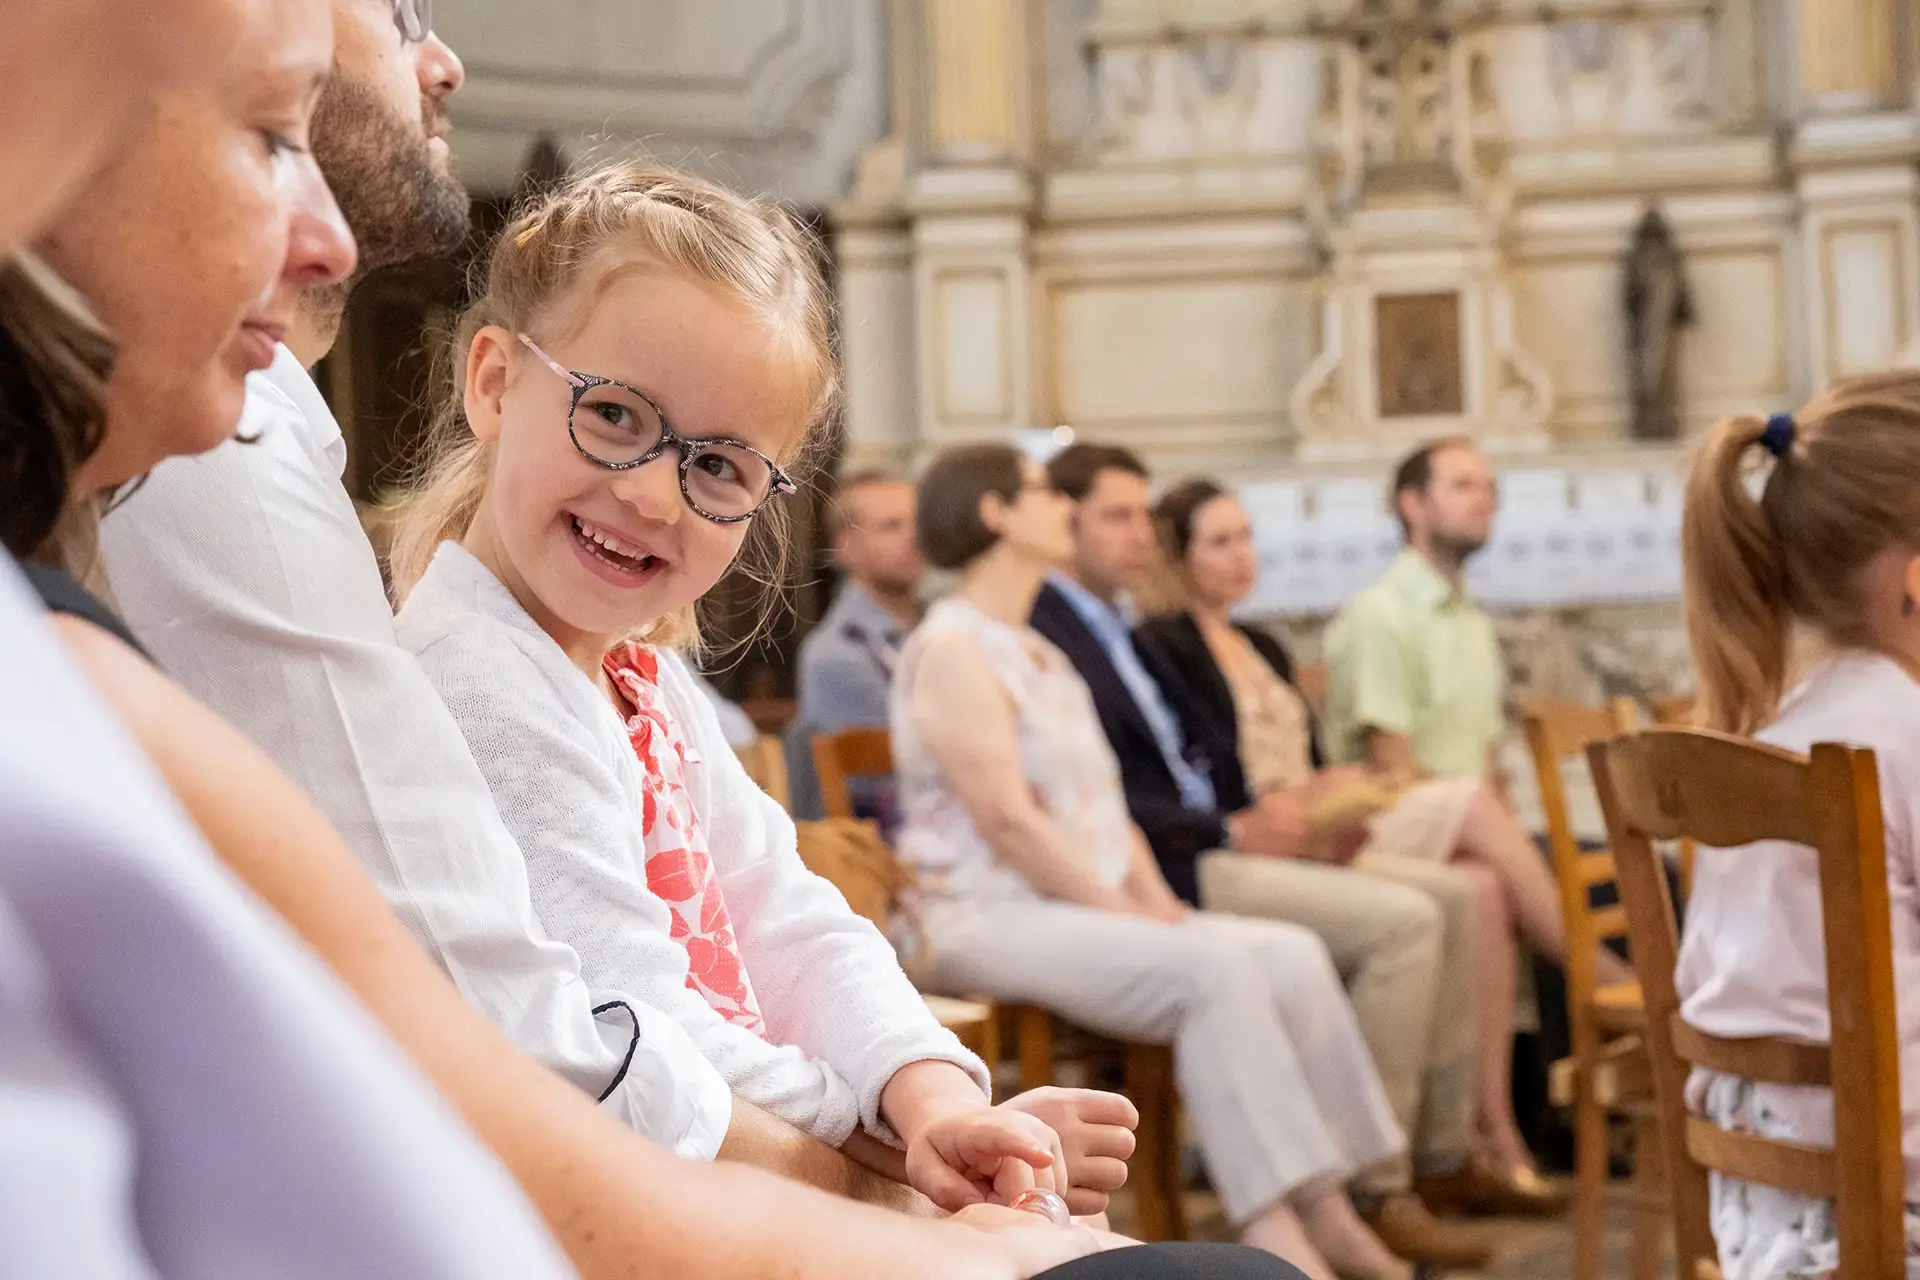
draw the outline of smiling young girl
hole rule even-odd
[[[872,1139],[904,1146],[908,1179],[948,1209],[1056,1176],[1060,1138],[1035,1115],[988,1106],[985,1068],[931,1017],[882,937],[799,862],[792,823],[747,777],[674,647],[694,641],[693,604],[743,555],[765,567],[780,558],[795,459],[805,458],[836,394],[828,301],[807,237],[784,211],[667,170],[622,162],[576,178],[523,212],[496,244],[485,286],[455,335],[464,357],[462,401],[442,414],[436,462],[402,517],[393,560],[401,642],[417,654],[463,730],[527,862],[534,907],[549,933],[578,952],[585,977],[673,1014],[739,1096],[828,1143],[873,1160]],[[1084,1190],[1096,1192],[1131,1142],[1121,1125],[1094,1125]]]

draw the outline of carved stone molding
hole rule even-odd
[[[858,148],[879,134],[885,99],[879,0],[703,0],[697,9],[669,0],[558,0],[533,6],[518,0],[468,0],[445,8],[438,26],[466,63],[467,83],[452,103],[457,148],[476,186],[498,185],[503,157],[542,133],[560,137],[573,153],[641,146],[672,161],[707,155],[761,157],[785,151],[799,158],[747,169],[746,181],[779,183],[790,166],[807,163],[805,153],[835,155],[833,180],[808,198],[825,200],[843,188]]]

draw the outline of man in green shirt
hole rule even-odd
[[[1407,545],[1385,576],[1359,594],[1331,625],[1324,647],[1330,670],[1325,747],[1337,762],[1366,765],[1398,780],[1435,779],[1405,795],[1390,816],[1419,813],[1420,844],[1430,847],[1436,832],[1451,848],[1443,867],[1472,877],[1481,894],[1480,928],[1493,932],[1503,945],[1480,943],[1481,1123],[1495,1159],[1519,1200],[1545,1210],[1560,1201],[1538,1178],[1512,1113],[1509,1056],[1514,1018],[1517,938],[1558,962],[1566,946],[1557,890],[1540,853],[1505,803],[1493,752],[1503,732],[1503,666],[1490,619],[1466,596],[1464,565],[1488,540],[1496,505],[1495,483],[1485,460],[1466,437],[1447,437],[1422,446],[1401,463],[1394,476],[1392,499]],[[1429,1203],[1448,1204],[1447,1187],[1428,1191]]]
[[[1496,505],[1495,485],[1486,461],[1466,438],[1448,437],[1420,447],[1398,467],[1392,501],[1406,535],[1406,547],[1385,575],[1355,598],[1330,626],[1325,649],[1331,679],[1326,710],[1327,749],[1337,762],[1369,764],[1396,776],[1495,777],[1491,753],[1503,731],[1503,667],[1490,619],[1467,596],[1463,581],[1465,562],[1487,542]]]

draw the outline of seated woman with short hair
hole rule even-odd
[[[903,813],[900,852],[921,874],[911,905],[924,947],[914,958],[924,978],[940,989],[1040,1004],[1106,1035],[1172,1044],[1180,1085],[1227,1212],[1250,1243],[1281,1252],[1312,1275],[1387,1278],[1409,1272],[1354,1213],[1343,1186],[1358,1171],[1398,1155],[1405,1146],[1332,963],[1317,937],[1295,926],[1193,912],[1171,892],[1127,811],[1117,767],[1084,684],[1065,657],[1025,622],[1046,573],[1070,557],[1069,504],[1047,488],[1039,468],[1008,445],[978,445],[953,450],[936,461],[919,486],[919,537],[930,562],[963,573],[957,592],[934,606],[902,652],[893,693],[892,726]]]

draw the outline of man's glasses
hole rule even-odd
[[[677,450],[679,482],[686,503],[697,514],[718,524],[736,523],[751,518],[774,494],[796,494],[797,484],[770,458],[742,442],[728,438],[690,439],[673,432],[659,406],[639,390],[614,380],[566,370],[524,333],[515,336],[546,366],[570,384],[569,434],[578,452],[601,467],[618,471],[638,468],[660,457],[669,447]]]
[[[417,44],[424,42],[432,30],[432,0],[394,0],[394,20],[403,37],[408,43]]]

